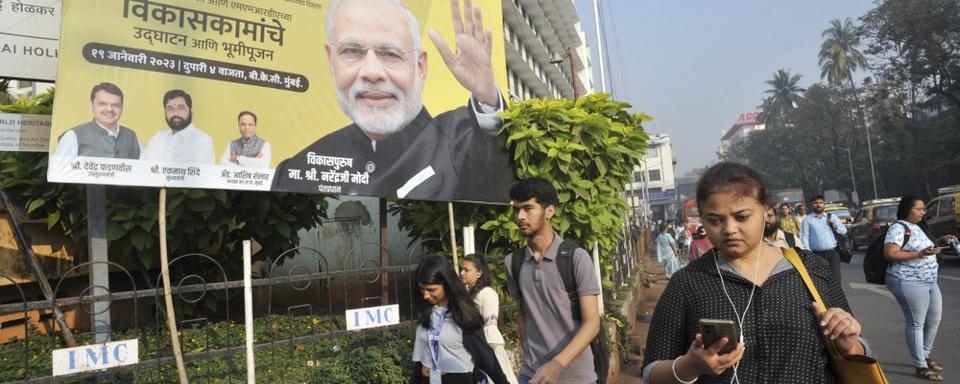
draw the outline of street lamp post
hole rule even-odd
[[[853,190],[851,198],[855,204],[859,204],[859,198],[857,190],[856,185],[852,160],[851,152],[849,147],[847,147],[846,150],[848,154],[848,163],[849,161],[851,179]]]
[[[571,78],[571,82],[573,94],[573,100],[575,101],[578,99],[579,95],[577,88],[577,77],[572,48],[568,47],[565,52],[566,59],[562,59],[564,58],[549,61],[552,64],[557,64],[559,70],[559,65],[564,63],[564,61],[569,61]],[[562,75],[562,69],[561,72]]]
[[[868,153],[870,165],[872,180],[873,191],[874,195],[873,194],[874,199],[879,198],[877,190],[876,175],[875,176],[874,160],[873,160],[871,143],[869,129],[869,124],[864,120],[864,124],[868,149]]]

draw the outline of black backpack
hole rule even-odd
[[[889,262],[884,255],[884,243],[886,236],[886,230],[883,235],[876,238],[871,242],[869,246],[863,262],[863,269],[866,281],[875,284],[885,284],[886,270]],[[909,240],[912,234],[908,226],[903,223],[898,221],[890,226],[887,230],[898,224],[905,228],[904,239],[900,246],[903,247]]]
[[[835,238],[837,245],[835,249],[842,263],[850,263],[852,259],[852,254],[851,250],[847,248],[847,235],[843,235],[839,234],[836,230],[835,231],[832,224],[831,226],[833,216],[829,213],[827,213],[827,221]],[[838,218],[838,225],[843,225]]]
[[[558,270],[571,303],[571,312],[575,320],[579,321],[581,316],[573,267],[574,250],[581,248],[575,243],[565,240],[559,246],[556,262]],[[609,353],[604,328],[601,323],[598,335],[591,341],[590,346],[593,356],[595,373],[597,374],[598,384],[605,384],[609,373]],[[525,256],[525,248],[519,248],[513,251],[510,270],[516,281],[519,293],[519,278]]]

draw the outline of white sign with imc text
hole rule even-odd
[[[0,152],[47,152],[49,149],[49,139],[51,127],[51,116],[45,115],[13,114],[0,113]]]
[[[0,0],[0,51],[0,77],[7,77],[51,81],[55,80],[57,71],[62,2],[49,0]]]
[[[346,326],[348,331],[380,327],[399,324],[399,304],[355,309],[350,309],[346,311]]]
[[[100,370],[138,363],[138,339],[127,340],[69,348],[53,350],[53,376],[69,375],[83,372]]]

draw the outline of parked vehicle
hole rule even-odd
[[[896,221],[896,212],[900,198],[887,198],[866,201],[856,215],[852,224],[848,227],[853,249],[857,249],[861,246],[867,247],[876,237],[885,235],[887,228]]]
[[[939,196],[931,200],[927,205],[927,210],[924,220],[927,225],[927,229],[934,239],[949,234],[957,235],[960,231],[960,214],[958,214],[958,208],[960,208],[960,185],[955,185],[937,189]],[[944,254],[957,256],[956,251],[951,247],[946,247],[943,251]]]
[[[794,188],[790,189],[780,189],[767,191],[771,199],[778,206],[783,203],[787,203],[794,207],[798,203],[805,202],[803,190],[799,188]]]
[[[841,203],[835,203],[831,202],[825,204],[825,213],[828,213],[839,218],[843,224],[849,227],[853,222],[853,218],[851,214],[849,209]]]

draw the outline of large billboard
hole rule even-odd
[[[301,192],[451,201],[505,202],[513,174],[495,113],[506,106],[499,89],[507,89],[500,1],[351,0],[331,1],[301,0],[84,0],[64,2],[57,96],[54,110],[48,179],[55,182]]]
[[[0,77],[54,81],[56,75],[57,67],[59,29],[61,18],[61,0],[0,0]]]

